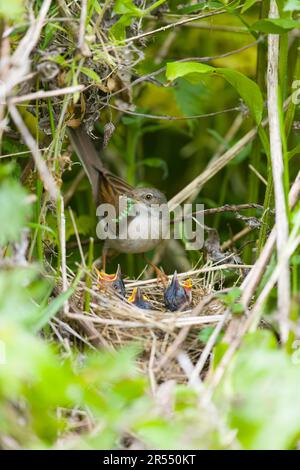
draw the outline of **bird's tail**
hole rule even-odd
[[[81,162],[88,177],[91,184],[94,198],[96,203],[98,202],[99,192],[99,185],[100,179],[104,169],[104,167],[100,159],[97,151],[91,139],[82,126],[75,129],[68,127],[67,130],[70,141],[73,148]]]

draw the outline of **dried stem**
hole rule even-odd
[[[30,133],[17,109],[12,103],[9,107],[9,112],[25,143],[27,145],[31,152],[34,160],[41,179],[43,182],[45,188],[49,193],[50,196],[53,201],[57,201],[59,196],[59,192],[55,182],[46,164],[41,155],[37,144],[35,140]]]
[[[289,231],[288,220],[283,179],[284,170],[282,145],[281,140],[278,87],[279,87],[278,78],[279,46],[279,35],[270,34],[268,37],[268,68],[267,77],[269,126],[270,144],[270,150],[273,176],[275,199],[276,215],[275,213],[277,227],[281,229],[277,230],[276,241],[278,258],[281,258],[287,243]],[[282,267],[278,279],[278,308],[280,319],[280,324],[281,340],[285,343],[288,338],[288,318],[290,307],[290,284],[289,259],[288,257],[282,262]],[[278,9],[276,0],[271,0],[269,18],[275,19],[279,17]]]

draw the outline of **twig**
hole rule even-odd
[[[212,215],[220,213],[229,212],[238,212],[242,210],[257,209],[263,210],[263,206],[253,203],[248,203],[250,204],[230,205],[226,205],[214,208],[204,209],[200,211],[197,211],[187,215],[173,220],[172,223],[180,222],[183,220],[187,220],[194,217],[194,216],[202,214],[205,215]]]
[[[226,10],[222,9],[205,14],[201,13],[197,15],[191,17],[185,18],[177,22],[163,26],[154,30],[145,32],[135,36],[132,36],[121,41],[118,41],[122,44],[126,44],[142,38],[146,37],[162,32],[166,31],[170,29],[190,23],[194,21],[226,13]]]
[[[51,0],[44,0],[39,11],[39,14],[37,18],[32,24],[24,36],[19,43],[13,55],[13,63],[17,62],[22,62],[28,58],[31,52],[39,40],[40,38],[40,33],[44,25],[44,22],[47,14],[52,2]]]
[[[240,48],[221,54],[215,56],[195,57],[180,59],[176,62],[186,62],[190,61],[203,62],[208,62],[227,57],[237,54],[245,50],[258,44],[262,39],[262,37],[257,40]],[[157,70],[150,73],[137,78],[130,83],[130,88],[142,82],[148,81],[167,70],[165,65]],[[123,92],[129,88],[125,86],[111,94],[110,97],[111,98]]]
[[[245,135],[235,144],[219,158],[212,163],[208,164],[205,170],[199,175],[188,185],[182,190],[173,197],[168,203],[170,212],[176,208],[176,207],[187,199],[193,194],[194,195],[196,190],[200,188],[231,161],[232,161],[241,150],[256,137],[258,129],[254,128]],[[267,118],[263,120],[261,125],[264,127],[268,124],[268,119]],[[284,107],[286,107],[290,101],[289,97],[285,102]]]
[[[65,223],[65,219],[64,204],[63,197],[58,198],[59,218],[59,232],[60,246],[61,262],[62,284],[62,292],[66,292],[68,288],[68,284],[66,264],[66,242]],[[67,315],[69,311],[69,305],[67,300],[64,304],[64,314]]]
[[[237,233],[228,240],[224,242],[221,246],[221,251],[224,251],[231,247],[233,244],[242,238],[247,235],[254,230],[253,227],[252,227],[246,226],[248,227],[244,227],[241,231]]]
[[[81,6],[80,23],[79,28],[78,41],[77,46],[78,48],[82,53],[82,49],[84,45],[85,39],[85,24],[87,16],[87,0],[81,0]]]
[[[276,239],[278,258],[281,258],[287,243],[289,230],[284,188],[283,181],[283,156],[281,138],[279,110],[278,107],[278,85],[279,39],[279,35],[270,34],[268,37],[268,67],[267,78],[268,100],[269,129],[270,141],[270,151],[274,184],[275,202],[276,211],[275,215],[277,227],[281,227],[277,232]],[[289,257],[282,264],[282,268],[278,280],[278,308],[280,319],[280,325],[281,339],[284,344],[288,338],[288,318],[290,307],[290,286]],[[279,14],[276,0],[271,0],[269,18],[274,19],[278,18]]]
[[[38,92],[30,93],[25,95],[13,97],[8,100],[9,104],[15,104],[33,100],[42,99],[63,95],[70,94],[84,90],[84,85],[78,85],[76,86],[72,86],[60,89],[46,91],[44,90],[39,90]]]
[[[49,193],[50,196],[53,201],[58,201],[59,192],[53,177],[49,171],[47,166],[41,155],[36,142],[28,130],[23,120],[16,107],[12,103],[9,107],[9,111],[11,116],[21,135],[26,145],[27,145],[31,152],[40,176],[45,188]]]
[[[252,164],[249,164],[249,168],[257,177],[266,187],[267,185],[268,184],[266,179],[260,174]]]
[[[69,202],[73,196],[78,186],[82,180],[86,175],[85,171],[82,169],[81,169],[76,176],[72,181],[69,187],[65,193],[64,196],[64,203],[66,207],[69,203]],[[89,243],[89,239],[85,242],[88,244]],[[86,244],[82,242],[82,246],[84,244]]]
[[[176,116],[160,115],[156,115],[144,113],[140,113],[116,106],[117,105],[108,104],[109,107],[130,115],[136,116],[149,119],[172,121],[188,120],[204,118],[217,116],[219,115],[236,111],[238,111],[241,109],[239,107],[235,107],[227,109],[220,111],[204,114],[188,116]]]
[[[241,302],[246,310],[252,297],[261,279],[272,254],[276,240],[276,225],[272,230],[272,231],[257,261],[243,282],[241,286],[243,293],[241,297]],[[234,330],[229,342],[230,346],[224,355],[212,378],[210,385],[210,393],[212,393],[213,389],[219,384],[228,365],[240,343],[243,336],[251,326],[253,321],[253,317],[256,318],[257,312],[254,311],[254,314],[251,313],[247,318],[243,317],[234,328]],[[290,208],[292,209],[300,198],[300,171],[289,193],[289,200]],[[225,312],[225,316],[230,311],[229,309]]]
[[[44,0],[39,11],[38,17],[31,22],[31,25],[24,36],[19,43],[12,56],[6,58],[7,61],[8,71],[4,80],[2,81],[0,91],[0,101],[5,102],[7,97],[17,84],[21,83],[24,79],[24,76],[28,73],[30,66],[30,62],[29,58],[30,54],[36,45],[40,37],[40,32],[43,27],[46,16],[51,4],[51,0]]]
[[[254,293],[263,275],[265,269],[270,259],[275,245],[277,228],[275,225],[259,257],[255,263],[251,270],[243,282],[241,286],[243,290],[241,301],[245,308],[247,308]],[[293,209],[300,197],[300,172],[299,172],[293,184],[289,194],[289,203],[290,209]]]
[[[226,322],[230,317],[230,312],[231,311],[227,310],[209,338],[197,362],[191,375],[189,380],[189,384],[192,385],[197,381],[202,371],[211,352],[222,329]]]
[[[206,169],[199,175],[189,184],[168,202],[169,207],[169,211],[174,210],[177,206],[183,202],[192,194],[208,181],[223,168],[232,160],[236,157],[236,156],[247,144],[253,140],[257,133],[257,129],[255,128],[250,131],[235,144],[218,159],[213,163],[208,165]]]
[[[78,313],[69,313],[67,317],[74,320],[82,320],[89,321],[95,324],[109,325],[113,325],[120,328],[141,328],[150,327],[161,328],[163,331],[167,328],[181,328],[187,326],[210,324],[217,323],[223,318],[223,314],[215,315],[209,315],[197,317],[169,318],[159,320],[161,321],[156,321],[149,319],[146,321],[126,321],[111,319],[101,318],[98,316],[85,315]]]
[[[73,212],[71,208],[72,207],[69,207],[69,211],[76,238],[78,247],[80,253],[82,265],[86,268],[86,264],[82,247],[81,243],[80,238],[77,227]]]
[[[184,273],[178,273],[178,278],[187,278],[193,275],[206,273],[211,272],[221,271],[227,269],[248,269],[253,267],[253,265],[247,265],[235,264],[225,263],[227,264],[222,264],[215,266],[206,267],[194,270],[191,270]],[[157,278],[152,279],[137,281],[128,282],[128,286],[132,287],[138,287],[144,285],[149,285],[157,283]],[[167,275],[168,279],[172,279],[173,275]]]

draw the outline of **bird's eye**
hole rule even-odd
[[[153,194],[149,193],[145,195],[145,199],[149,201],[152,199],[152,195]]]

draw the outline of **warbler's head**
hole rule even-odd
[[[133,193],[133,198],[136,202],[140,202],[150,207],[153,205],[157,205],[166,204],[167,202],[166,196],[160,191],[154,188],[136,188]]]

